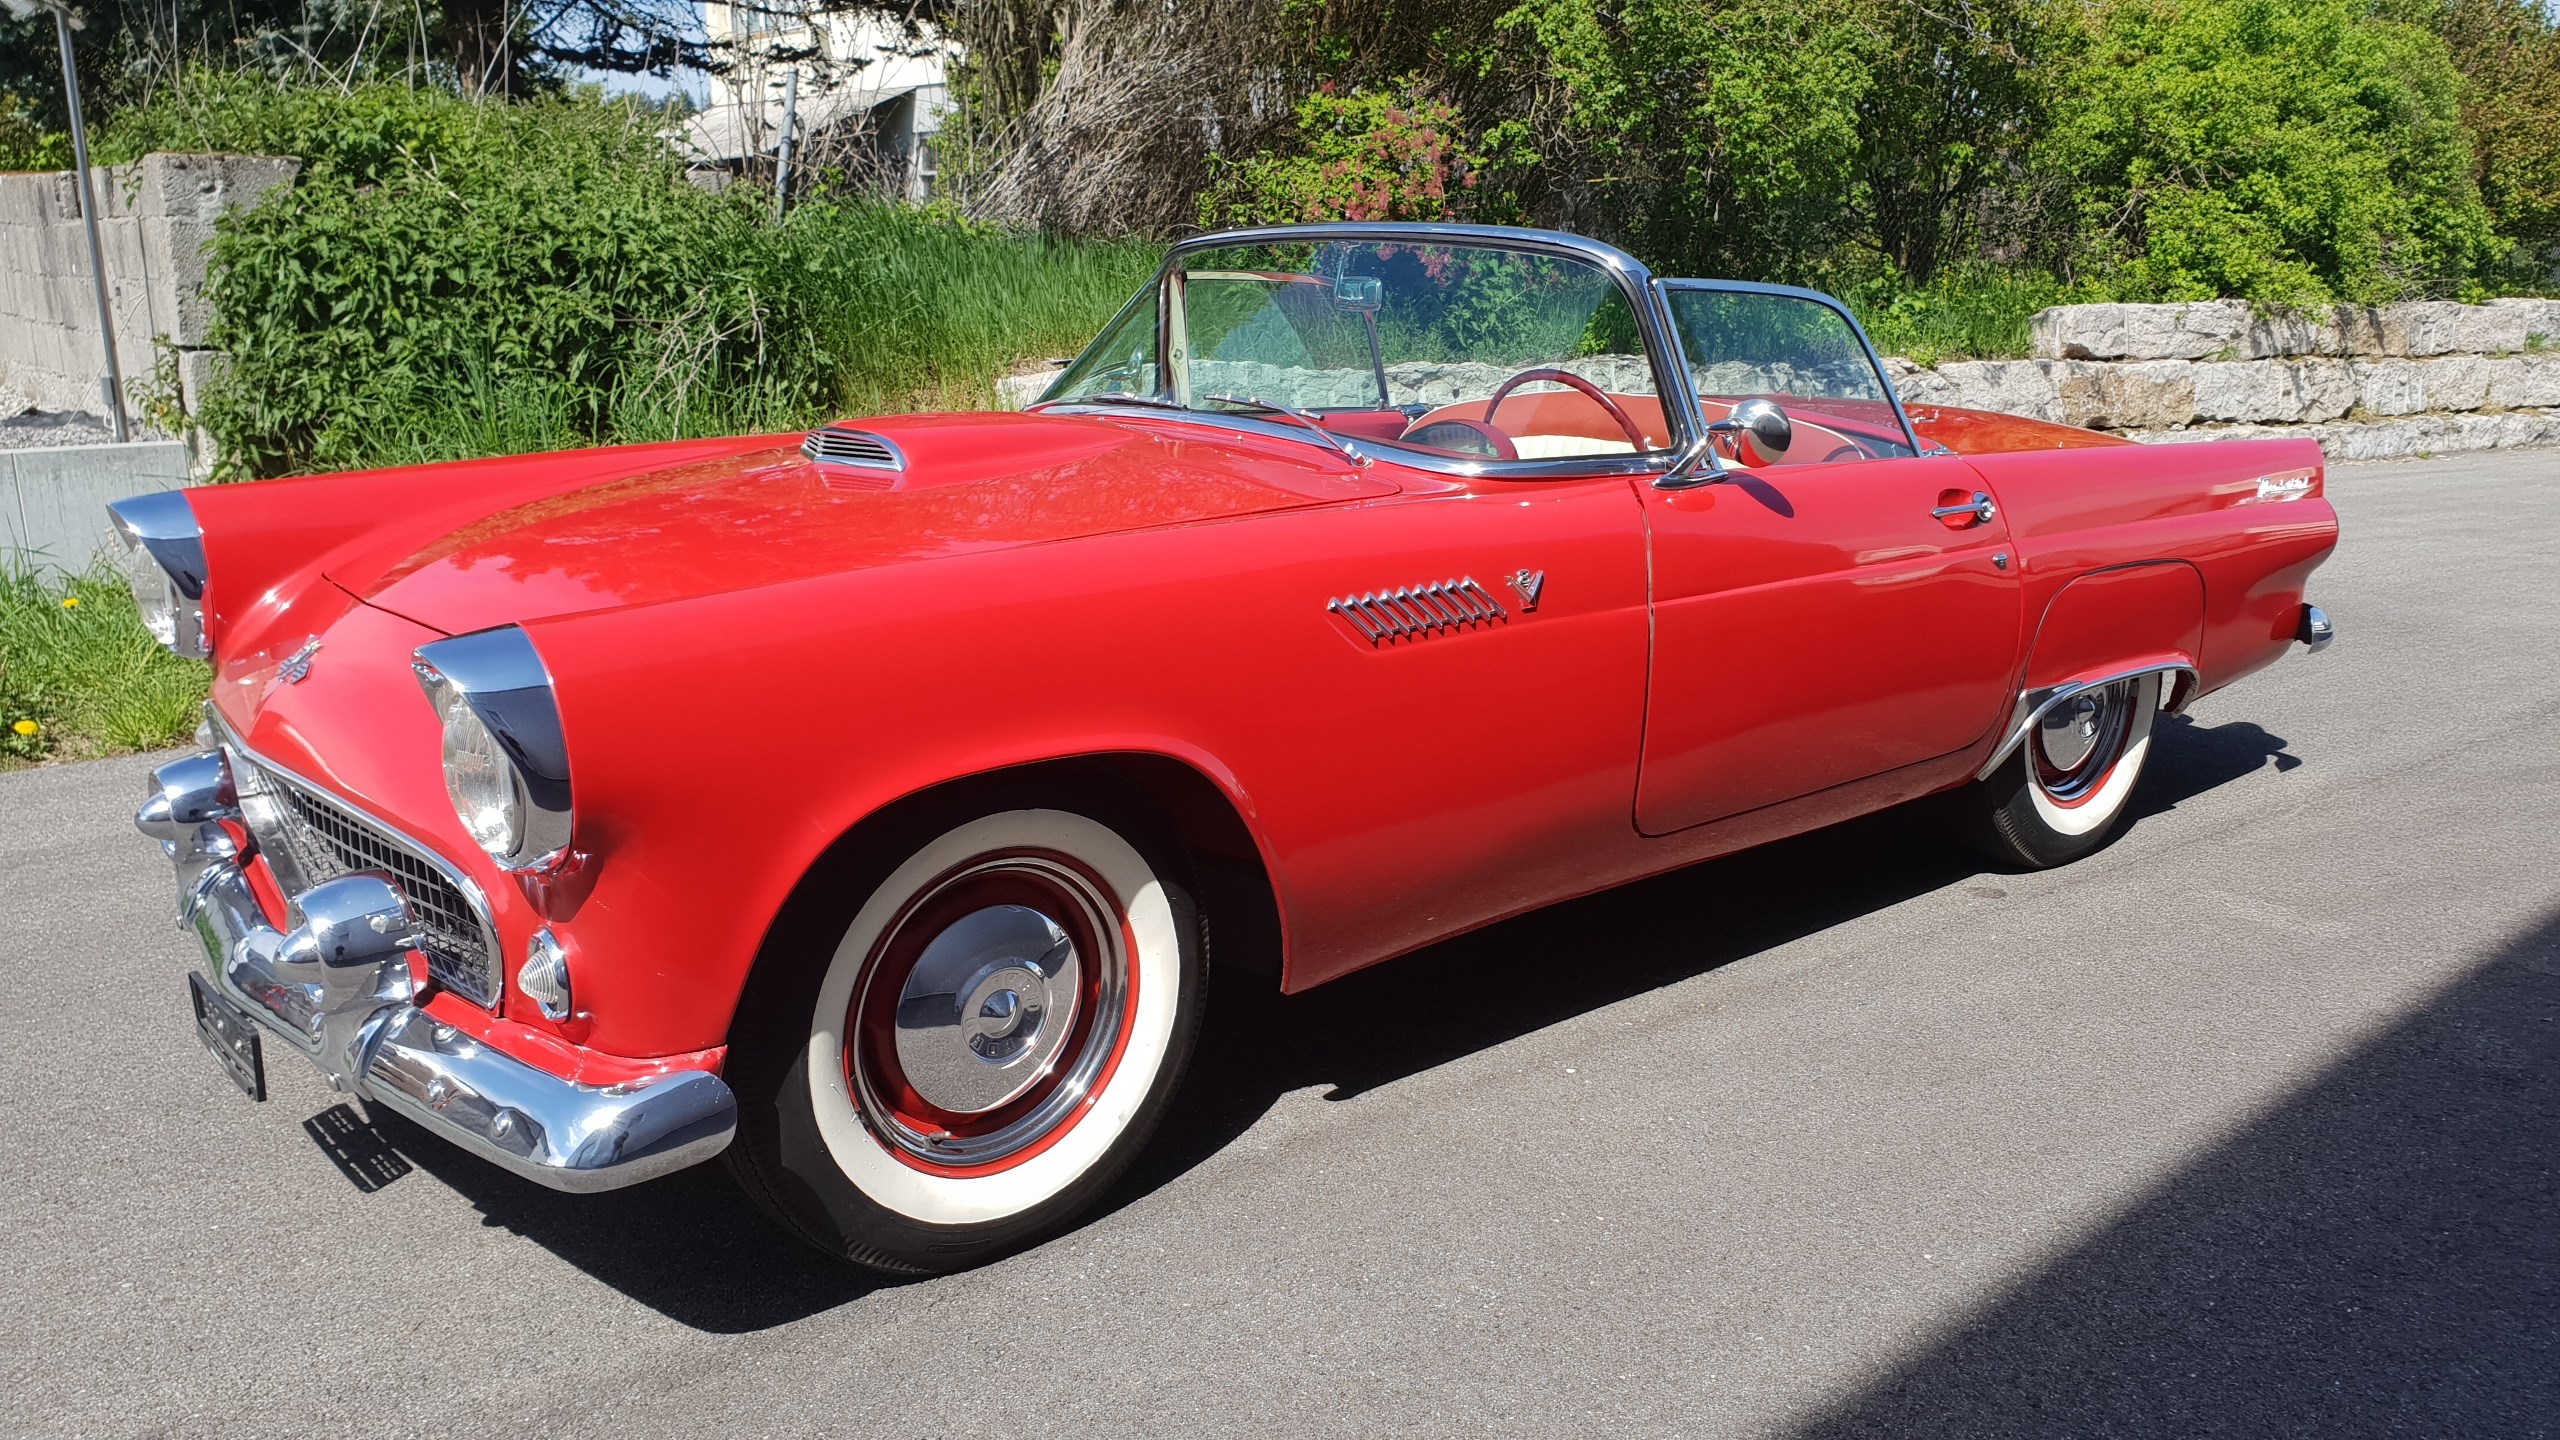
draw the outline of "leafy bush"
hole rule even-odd
[[[1154,263],[1141,246],[1060,246],[931,214],[821,199],[776,227],[761,195],[711,193],[685,182],[654,108],[582,94],[506,105],[383,83],[335,90],[286,87],[259,78],[198,74],[115,124],[117,150],[216,149],[303,156],[306,166],[289,197],[226,220],[216,240],[215,339],[233,358],[200,417],[235,471],[268,474],[794,426],[844,410],[985,402],[993,376],[1027,355],[1076,349]]]
[[[209,680],[208,665],[178,658],[149,636],[123,579],[105,566],[71,579],[15,562],[0,564],[0,765],[52,756],[75,758],[165,746],[190,732]]]
[[[285,87],[249,77],[198,76],[152,105],[126,113],[113,134],[119,149],[218,149],[302,156],[307,163],[289,198],[230,218],[215,241],[215,344],[231,353],[231,371],[200,417],[232,465],[256,474],[341,466],[434,449],[450,415],[485,413],[491,396],[543,394],[544,442],[712,432],[807,408],[826,387],[824,356],[808,341],[811,293],[786,269],[754,206],[684,185],[653,108],[578,98],[499,105],[382,83],[341,91]]]
[[[2472,155],[2459,120],[2459,82],[2442,42],[2426,31],[2374,17],[2359,0],[2122,0],[2105,12],[2094,51],[2057,104],[2057,125],[2039,155],[2040,166],[2076,196],[2081,265],[2105,269],[2124,298],[2170,300],[2236,296],[2273,302],[2370,301],[2459,292],[2498,248],[2472,180]]]

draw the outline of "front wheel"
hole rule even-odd
[[[1954,795],[1966,837],[1993,860],[2033,870],[2072,862],[2099,847],[2121,820],[2145,761],[2154,718],[2160,705],[2162,677],[2157,672],[2079,691],[2045,711],[1997,771]]]
[[[822,1249],[874,1268],[914,1274],[965,1268],[1055,1233],[1089,1206],[1144,1145],[1177,1084],[1199,1027],[1205,963],[1199,918],[1164,846],[1080,808],[981,809],[941,817],[850,861],[840,904],[815,903],[777,930],[733,1029],[731,1071],[742,1101],[740,1136],[730,1151],[748,1191],[788,1227]]]

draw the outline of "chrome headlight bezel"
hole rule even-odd
[[[432,642],[413,651],[412,667],[442,727],[446,790],[466,831],[505,871],[541,875],[557,869],[569,857],[574,836],[574,811],[566,746],[551,678],[532,642],[520,628],[510,626]],[[505,787],[512,815],[501,834],[485,835],[460,787],[474,779],[453,762],[458,748],[495,767],[494,780]]]
[[[123,566],[147,627],[156,639],[180,657],[209,660],[212,651],[205,631],[202,601],[208,576],[201,530],[183,491],[164,491],[116,501],[106,506],[115,535],[124,548]]]

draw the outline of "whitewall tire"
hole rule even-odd
[[[961,1268],[1045,1237],[1084,1211],[1145,1143],[1177,1083],[1198,1028],[1205,979],[1201,924],[1171,848],[1109,809],[1069,795],[1017,806],[945,806],[849,860],[836,904],[806,903],[768,946],[733,1033],[732,1071],[746,1112],[735,1154],[750,1191],[804,1238],[863,1264],[908,1272]]]
[[[2122,819],[2147,759],[2153,725],[2161,702],[2163,677],[2156,672],[2080,691],[2044,712],[1994,774],[1958,793],[1956,801],[1968,838],[1995,860],[2027,868],[2046,868],[2071,861],[2101,846]]]

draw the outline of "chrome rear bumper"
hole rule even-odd
[[[204,946],[210,979],[220,995],[312,1061],[333,1087],[385,1106],[474,1154],[551,1188],[580,1194],[628,1186],[713,1157],[727,1146],[736,1131],[736,1101],[722,1079],[705,1071],[681,1070],[613,1087],[591,1087],[554,1076],[434,1019],[412,1002],[418,991],[410,957],[418,933],[416,917],[393,877],[382,870],[344,875],[291,897],[292,930],[269,925],[243,870],[248,856],[222,822],[239,818],[227,763],[217,751],[162,765],[135,823],[178,867],[181,928],[193,927]]]

